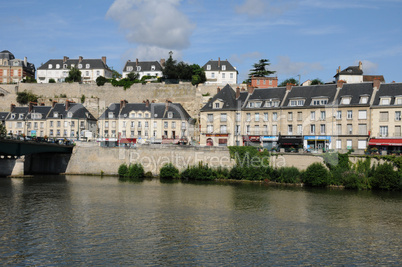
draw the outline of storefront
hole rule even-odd
[[[270,151],[271,150],[274,148],[276,148],[278,145],[278,136],[261,136],[261,140],[264,148]]]
[[[227,146],[228,144],[228,134],[206,134],[206,145],[209,146]]]
[[[117,147],[118,145],[118,139],[116,138],[101,138],[97,140],[100,142],[100,146],[103,147]]]
[[[123,147],[134,147],[137,142],[137,139],[135,138],[122,138],[118,140],[118,146]]]
[[[402,138],[371,138],[368,144],[370,148],[370,153],[377,154],[382,154],[384,150],[385,151],[389,154],[393,154],[400,155],[402,150]]]
[[[310,152],[324,152],[331,148],[331,136],[304,136],[304,144],[303,144],[305,149]]]
[[[260,137],[261,136],[254,136],[248,135],[244,135],[243,138],[243,145],[246,146],[254,146],[256,147],[261,146]]]
[[[303,140],[302,136],[280,136],[278,140],[278,147],[282,149],[285,149],[285,152],[297,152],[299,148],[302,148],[303,144]]]

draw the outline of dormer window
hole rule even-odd
[[[75,66],[75,64],[71,64],[71,68],[74,68]]]
[[[367,104],[368,102],[368,98],[370,97],[366,96],[361,96],[360,99],[359,104]]]
[[[15,114],[11,114],[11,119],[15,119]]]
[[[143,113],[142,115],[142,113],[138,113],[138,118],[142,118]]]
[[[326,105],[328,103],[328,99],[313,99],[311,103],[311,105],[317,106],[315,105]]]
[[[71,118],[72,116],[72,112],[68,112],[67,115],[68,118]]]
[[[155,65],[152,65],[151,67],[151,71],[155,71],[156,68]]]
[[[131,118],[135,118],[135,113],[133,112],[134,113],[130,113],[129,117]]]
[[[249,108],[254,108],[254,104],[256,103],[252,102],[249,102]]]
[[[19,119],[23,119],[24,114],[19,114]]]
[[[128,73],[129,72],[133,71],[133,67],[132,66],[128,66],[127,69]]]
[[[54,112],[53,115],[54,118],[58,118],[58,112]]]
[[[226,69],[226,65],[222,65],[222,71],[225,71]]]
[[[262,102],[255,102],[255,106],[256,108],[260,108],[262,104]]]
[[[48,67],[50,69],[54,68],[53,67],[52,64],[49,64]]]
[[[145,118],[149,118],[150,116],[151,115],[147,112],[146,114],[145,112]]]
[[[64,64],[63,67],[65,69],[67,69],[67,64]]]
[[[342,97],[341,102],[342,105],[346,105],[350,104],[351,98],[352,97]]]
[[[380,101],[380,105],[390,105],[390,98],[386,97],[388,98],[381,98]]]
[[[289,105],[290,106],[303,106],[305,101],[306,100],[301,99],[297,100],[297,99],[295,100],[290,100]]]
[[[86,68],[89,69],[90,68],[90,64],[86,64]]]
[[[114,118],[114,113],[113,112],[109,112],[108,115],[108,117],[109,119]]]
[[[56,64],[56,69],[59,69],[60,68],[60,64]]]
[[[402,105],[402,97],[396,97],[395,100],[395,105]]]
[[[82,64],[78,64],[78,68],[81,69],[82,69]]]
[[[207,70],[211,70],[211,65],[207,65]]]
[[[214,108],[220,108],[220,104],[218,103],[214,103]]]
[[[141,66],[137,66],[137,68],[136,68],[138,72],[141,71]]]
[[[173,118],[173,112],[168,112],[168,118]]]

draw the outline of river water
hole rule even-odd
[[[262,184],[199,183],[161,182],[157,179],[134,182],[121,182],[116,177],[60,176],[39,176],[27,179],[0,179],[0,264],[9,266],[88,265],[173,266],[188,265],[192,266],[309,265],[373,265],[402,266],[402,194],[395,192],[361,192],[336,190],[274,187]]]

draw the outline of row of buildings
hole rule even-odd
[[[35,78],[35,71],[38,83],[49,83],[51,79],[57,82],[64,82],[67,77],[71,68],[78,68],[81,72],[83,83],[95,83],[96,79],[100,76],[108,78],[112,78],[113,71],[107,64],[105,55],[99,59],[86,59],[81,56],[76,59],[71,59],[66,56],[59,59],[50,59],[36,70],[34,64],[27,62],[26,56],[23,60],[14,58],[16,57],[6,49],[0,53],[0,83],[16,83],[21,81],[27,77]],[[207,79],[207,83],[224,84],[238,84],[238,72],[228,60],[217,60],[209,60],[203,67]],[[135,62],[128,59],[122,71],[122,77],[126,78],[129,74],[133,72],[138,74],[140,79],[145,76],[163,77],[163,69],[165,64],[165,60],[155,61],[139,61],[137,58]]]

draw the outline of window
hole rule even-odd
[[[249,108],[253,108],[254,106],[254,102],[249,102]]]
[[[73,121],[71,121],[71,127],[75,127],[75,122]]]
[[[383,137],[387,137],[388,135],[388,126],[380,126],[380,136]]]
[[[107,121],[105,121],[105,128],[108,128],[109,126],[109,122]]]
[[[353,111],[352,110],[348,110],[347,113],[347,119],[353,119]]]
[[[54,68],[53,67],[52,64],[49,64],[48,67],[50,69]]]
[[[297,135],[302,135],[303,130],[302,132],[302,126],[303,125],[299,124],[297,126]]]
[[[71,118],[72,116],[72,112],[68,112],[67,115],[68,118]]]
[[[174,129],[176,128],[176,122],[172,122],[171,126],[172,125],[171,127]],[[145,127],[148,127],[148,124],[147,126],[148,122],[145,122]]]
[[[130,131],[130,137],[134,137],[134,131],[132,131],[134,130]]]
[[[395,120],[397,121],[401,121],[401,111],[395,111]]]
[[[140,72],[141,70],[141,66],[137,66],[136,68],[137,72]]]
[[[173,118],[173,112],[168,112],[168,118]]]
[[[130,128],[134,128],[135,126],[135,122],[133,121],[131,121]]]
[[[222,73],[222,78],[225,79],[225,73]]]
[[[222,70],[225,71],[226,69],[226,65],[222,65]]]
[[[82,64],[78,64],[78,68],[81,69],[82,69]]]
[[[256,80],[258,86],[259,84],[260,86],[260,80]]]
[[[236,125],[235,128],[235,135],[240,135],[241,134],[240,131],[241,127],[240,129],[240,125]]]
[[[290,100],[289,105],[290,106],[303,106],[305,101],[303,100]]]
[[[230,79],[233,79],[233,73],[230,73]]]
[[[288,121],[292,121],[293,119],[293,112],[288,112]]]
[[[402,97],[396,97],[395,100],[395,105],[402,105]]]
[[[350,104],[351,98],[349,97],[342,97],[341,102],[341,104],[346,105]]]
[[[389,105],[390,103],[390,98],[381,98],[380,105]]]
[[[337,135],[341,135],[342,133],[342,125],[341,124],[337,124],[336,127],[336,133]]]
[[[221,114],[220,118],[221,116],[220,121],[222,122],[226,122],[227,120],[227,114],[225,113],[221,113],[220,116]]]
[[[326,118],[326,112],[325,111],[321,111],[320,115],[320,119],[323,120],[327,119]]]
[[[312,101],[312,105],[326,105],[328,103],[328,99],[313,99]],[[303,104],[304,106],[304,103]]]
[[[246,128],[246,134],[249,135],[250,135],[251,131],[250,133],[250,125],[247,125]]]
[[[326,125],[325,124],[321,124],[320,127],[320,134],[325,134],[326,132]]]
[[[57,127],[61,127],[61,121],[57,121]]]
[[[303,115],[302,117],[302,112],[298,112],[297,115],[297,119],[298,121],[302,121]]]
[[[380,121],[383,122],[389,121],[388,120],[388,112],[380,112]]]
[[[155,65],[152,65],[151,67],[151,71],[155,71],[156,68]]]
[[[367,104],[368,102],[368,98],[370,97],[366,96],[361,96],[360,99],[359,103],[362,104]]]
[[[89,69],[90,68],[90,64],[86,64],[86,68]]]
[[[207,70],[211,70],[211,65],[207,65]]]
[[[112,121],[112,128],[116,128],[116,121]]]
[[[215,73],[213,71],[211,74],[211,78],[215,78]]]
[[[358,149],[366,149],[367,145],[367,141],[365,140],[358,140]]]
[[[315,111],[311,111],[310,116],[311,121],[314,121],[315,119]]]
[[[259,114],[260,113],[255,113],[255,121],[258,122],[259,122],[260,119]]]
[[[367,129],[367,124],[359,124],[358,127],[358,134],[361,135],[366,135],[368,134]]]
[[[141,137],[142,132],[139,130],[137,133],[138,137]]]
[[[149,126],[149,122],[147,121],[146,120],[144,124],[145,128],[148,128]],[[172,122],[172,128],[173,126],[174,124],[175,126],[175,122]]]
[[[58,112],[54,112],[53,116],[54,118],[58,118]]]
[[[100,71],[98,69],[96,72],[97,77],[98,76],[100,76]]]
[[[268,112],[265,112],[264,115],[264,121],[268,121]]]
[[[249,113],[246,114],[247,121],[251,121],[251,114]]]
[[[277,135],[277,125],[272,125],[272,135]]]
[[[315,134],[315,124],[311,124],[310,127],[310,134]]]
[[[288,135],[292,135],[293,133],[293,125],[288,125]]]
[[[219,108],[220,106],[220,104],[219,103],[215,103],[214,108]]]
[[[213,122],[213,114],[207,114],[207,122]]]
[[[278,112],[273,112],[272,117],[273,115],[273,119],[271,120],[276,121],[277,121],[278,118],[277,113]]]
[[[352,124],[347,124],[347,134],[349,135],[353,134],[353,129]]]
[[[358,113],[358,119],[367,119],[367,111],[365,110],[359,110]]]
[[[182,122],[181,125],[181,129],[183,130],[187,128],[186,126],[186,122]]]
[[[340,140],[336,140],[336,149],[342,149],[342,141]]]
[[[68,121],[64,121],[64,126],[65,128],[68,127]]]
[[[113,112],[109,112],[108,114],[108,118],[114,118],[114,116]]]
[[[56,69],[60,69],[60,64],[56,64]]]
[[[262,102],[255,102],[255,106],[256,108],[260,108],[262,104]]]
[[[221,125],[220,128],[220,133],[226,134],[227,132],[227,126],[225,125]]]
[[[168,127],[168,122],[164,122],[164,129],[167,129]]]
[[[337,111],[336,115],[336,119],[338,119],[338,120],[342,119],[342,111]]]
[[[401,126],[399,125],[397,126],[395,126],[395,135],[394,133],[395,137],[400,137],[401,135]]]
[[[352,149],[353,142],[351,141],[353,140],[348,139],[346,143],[347,147],[347,149]]]
[[[263,125],[263,133],[264,135],[268,135],[268,125]]]
[[[207,133],[213,133],[213,125],[207,125]]]
[[[236,122],[240,122],[241,120],[241,113],[236,113]]]
[[[129,72],[133,71],[133,67],[131,66],[129,66],[125,69]]]
[[[254,131],[255,135],[259,135],[260,133],[259,125],[255,125],[255,127]]]
[[[90,76],[89,75],[89,71],[86,71],[85,74],[86,77]]]

